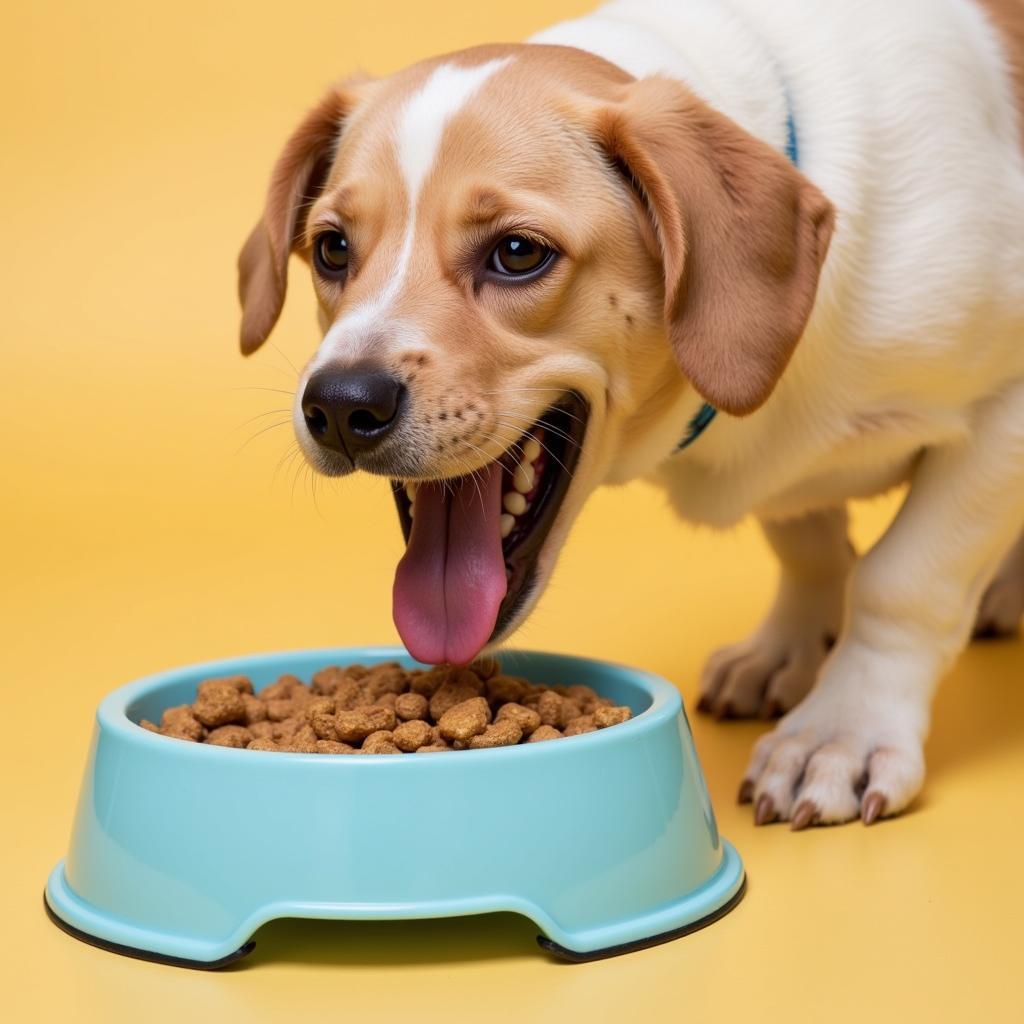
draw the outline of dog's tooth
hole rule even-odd
[[[527,509],[527,503],[523,494],[516,491],[511,491],[503,495],[503,505],[507,512],[515,516],[522,515]]]
[[[515,524],[515,516],[506,513],[501,515],[500,520],[500,530],[502,539],[507,538],[510,534]]]
[[[533,489],[535,482],[535,472],[533,466],[528,463],[520,463],[516,468],[513,479],[513,484],[516,490],[522,494],[527,494]]]
[[[405,484],[405,493],[410,502],[414,502],[417,489],[417,485],[411,481]]]
[[[541,446],[538,440],[531,435],[523,444],[523,456],[525,462],[532,462],[541,454]]]

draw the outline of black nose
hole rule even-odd
[[[307,427],[319,445],[352,457],[376,447],[398,424],[406,388],[401,381],[382,370],[341,371],[334,369],[322,369],[313,374],[308,381],[303,395],[302,406]]]

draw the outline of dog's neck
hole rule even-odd
[[[738,11],[742,6],[715,0],[688,0],[667,10],[663,0],[613,0],[587,16],[553,26],[532,38],[531,42],[570,46],[589,51],[615,64],[637,78],[659,73],[682,81],[700,97],[754,135],[798,162],[797,118],[783,68],[751,22]],[[670,413],[675,424],[686,424],[681,436],[677,433],[665,455],[672,456],[693,445],[715,419],[717,411],[689,388]],[[731,54],[733,59],[720,60],[722,54]]]

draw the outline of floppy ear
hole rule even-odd
[[[323,187],[333,161],[344,118],[354,105],[355,98],[349,82],[331,89],[305,117],[288,140],[274,167],[263,215],[245,242],[238,259],[238,285],[242,311],[240,343],[243,354],[250,355],[265,341],[280,315],[286,291],[288,259],[292,250],[304,231],[306,213]]]
[[[698,392],[715,407],[736,415],[751,413],[767,399],[786,366],[810,315],[835,219],[831,203],[787,159],[673,81],[655,76],[628,85],[623,101],[602,111],[597,128],[602,146],[637,193],[657,238],[665,276],[664,308],[668,335],[679,367]]]

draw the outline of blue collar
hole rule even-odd
[[[704,403],[688,423],[685,434],[675,447],[673,454],[677,453],[685,449],[695,442],[710,424],[717,414],[718,410],[708,403]],[[792,106],[787,96],[787,135],[785,152],[788,158],[794,166],[799,166],[798,156],[799,156],[795,122],[792,110]]]

